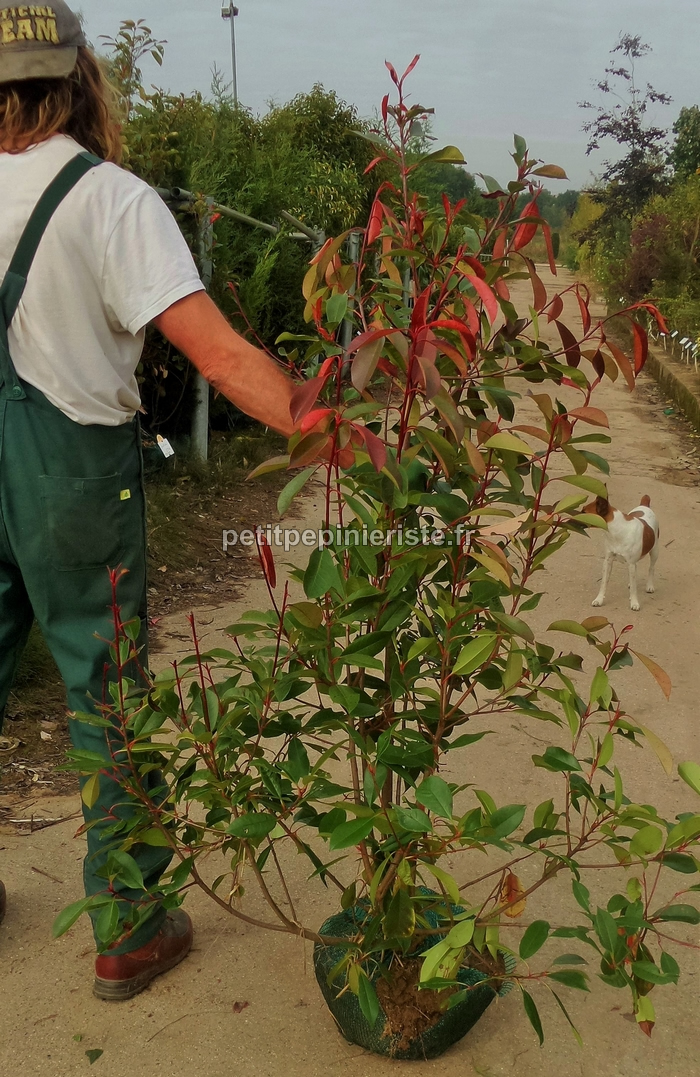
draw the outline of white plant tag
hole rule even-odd
[[[160,435],[157,435],[157,442],[159,447],[165,458],[170,458],[176,454],[169,441]]]

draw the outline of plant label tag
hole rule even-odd
[[[166,459],[175,455],[175,452],[168,440],[160,435],[157,435],[157,440],[158,446]]]

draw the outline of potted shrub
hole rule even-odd
[[[86,777],[121,763],[121,781],[142,804],[136,827],[114,824],[115,851],[103,894],[65,910],[55,928],[64,931],[83,910],[98,910],[105,947],[149,913],[138,897],[138,868],[129,851],[137,841],[172,847],[176,862],[164,891],[172,905],[193,882],[235,918],[313,941],[320,987],[348,1039],[395,1058],[433,1057],[463,1035],[496,995],[514,986],[541,1042],[536,990],[550,990],[570,1024],[563,989],[587,990],[590,968],[611,986],[628,990],[639,1027],[650,1035],[655,1019],[650,991],[679,978],[668,925],[700,923],[700,914],[687,895],[695,885],[700,813],[665,819],[653,805],[637,803],[615,761],[621,739],[650,746],[667,762],[665,747],[625,712],[609,675],[634,661],[627,627],[617,630],[602,616],[555,622],[539,640],[527,620],[540,601],[537,573],[573,534],[605,523],[579,510],[590,495],[602,495],[607,465],[595,449],[607,442],[605,414],[591,403],[597,384],[620,373],[631,389],[647,354],[645,332],[632,319],[632,362],[590,317],[586,286],[571,284],[583,318],[580,335],[561,321],[563,294],[549,294],[524,249],[541,228],[553,259],[547,225],[538,215],[539,178],[564,176],[559,168],[531,160],[523,138],[515,138],[516,178],[504,187],[486,176],[488,215],[474,219],[458,204],[431,211],[411,190],[411,138],[427,110],[407,103],[402,79],[389,66],[398,101],[383,100],[376,161],[396,174],[381,185],[354,264],[342,259],[346,235],[329,241],[313,260],[304,284],[310,335],[286,343],[288,357],[304,375],[292,405],[300,427],[287,456],[263,466],[300,468],[280,496],[281,512],[313,476],[325,483],[325,533],[303,569],[291,573],[305,594],[277,584],[273,550],[263,529],[256,536],[272,609],[249,613],[229,629],[231,649],[201,652],[193,626],[194,654],[139,687],[126,674],[140,626],[121,624],[115,592],[116,679],[100,715],[81,718],[114,727],[111,755],[73,758]],[[532,766],[550,780],[550,793],[540,804],[498,803],[469,762],[474,743],[522,715],[550,742],[536,755],[524,747],[503,763],[517,772]],[[314,876],[338,891],[338,914],[322,925],[300,923],[284,864],[286,847],[307,857]],[[539,893],[561,875],[570,876],[573,900],[556,925],[536,916]],[[532,283],[532,305],[526,318],[510,302],[509,281],[526,276]],[[270,911],[265,920],[246,911],[243,880],[257,884]],[[117,907],[113,882],[127,878],[137,896],[127,917]],[[584,644],[596,667],[591,681],[566,641]],[[593,874],[608,896],[603,907],[592,902],[584,879]],[[547,963],[528,964],[548,939],[563,940]],[[688,762],[679,769],[687,784],[700,794],[700,767]],[[556,324],[561,346],[545,344],[539,333],[544,321]],[[659,875],[680,880],[669,900],[660,899]],[[648,657],[637,655],[668,694],[668,679]],[[351,316],[355,334],[348,348],[339,344],[342,324]],[[539,421],[520,417],[525,393],[539,410]],[[433,161],[461,161],[456,148],[430,154]],[[222,872],[212,880],[211,857],[224,853]],[[164,776],[158,793],[151,792],[156,765]],[[83,795],[90,801],[98,780],[88,778]],[[524,191],[529,201],[518,217],[515,203]]]

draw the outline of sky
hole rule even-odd
[[[650,117],[669,127],[683,106],[700,103],[699,0],[401,0],[237,0],[236,32],[240,102],[260,114],[271,101],[282,103],[319,82],[356,106],[362,116],[372,117],[391,84],[383,61],[388,60],[401,72],[418,52],[422,57],[408,84],[414,101],[435,109],[433,132],[439,144],[457,144],[473,172],[487,172],[503,182],[512,177],[512,134],[525,135],[533,155],[566,168],[570,183],[548,183],[553,191],[582,186],[591,179],[614,148],[586,157],[582,123],[587,115],[577,106],[582,99],[602,100],[593,85],[601,76],[620,33],[639,34],[654,50],[639,66],[639,79],[672,96],[673,102]],[[145,82],[174,92],[209,91],[214,64],[231,79],[230,25],[221,18],[221,0],[72,0],[84,15],[89,37],[98,48],[100,35],[115,35],[121,19],[145,19],[155,37],[168,41],[162,69],[150,61],[143,63]]]

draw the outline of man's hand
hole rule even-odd
[[[222,393],[242,411],[287,437],[294,433],[289,407],[295,385],[266,354],[243,339],[231,326],[208,295],[202,290],[178,301],[154,320],[156,326],[178,351],[186,356],[214,388]]]

